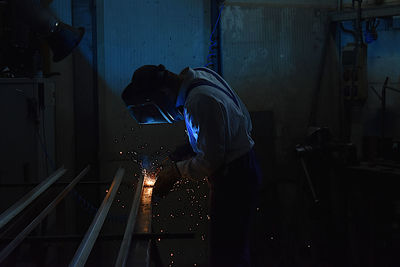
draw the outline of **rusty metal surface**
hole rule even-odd
[[[135,233],[151,233],[152,207],[151,202],[153,187],[144,187],[143,189],[139,211],[135,228]],[[128,266],[149,266],[150,260],[150,242],[149,238],[148,240],[137,240],[133,243],[130,255],[128,261]]]
[[[151,231],[151,224],[152,212],[151,201],[153,189],[152,187],[144,187],[141,199],[141,203],[139,213],[137,225],[136,230],[136,232],[143,233],[150,233]]]

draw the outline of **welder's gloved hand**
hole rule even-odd
[[[168,155],[169,159],[176,162],[179,161],[186,160],[196,155],[191,146],[190,143],[186,143],[186,144],[179,146],[175,149],[175,151]]]
[[[157,176],[156,182],[153,189],[153,195],[157,197],[164,197],[169,193],[173,186],[181,177],[181,175],[177,167],[176,163],[172,161],[168,161],[167,163],[163,164],[160,171]]]

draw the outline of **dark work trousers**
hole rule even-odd
[[[228,164],[209,179],[211,187],[210,196],[210,214],[211,218],[210,227],[210,267],[245,267],[250,266],[250,231],[255,215],[259,188],[261,181],[261,175],[253,149],[250,152]]]

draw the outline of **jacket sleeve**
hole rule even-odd
[[[211,175],[223,164],[225,157],[226,127],[226,118],[224,106],[213,98],[209,96],[200,94],[185,105],[185,121],[190,141],[196,143],[195,156],[187,160],[178,162],[177,165],[182,177],[196,180],[200,180],[207,176]]]

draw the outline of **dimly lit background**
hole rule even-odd
[[[74,52],[59,62],[51,60],[55,51],[44,35],[36,33],[10,1],[0,1],[0,205],[0,211],[4,212],[47,177],[63,166],[68,171],[52,187],[0,230],[1,250],[89,164],[92,169],[4,261],[5,266],[65,266],[69,264],[108,192],[118,168],[125,167],[125,174],[86,266],[114,266],[117,257],[135,190],[144,166],[153,167],[178,146],[187,142],[184,122],[171,125],[139,125],[131,118],[120,97],[136,68],[146,64],[162,64],[177,74],[186,67],[208,66],[221,74],[238,94],[248,108],[252,117],[255,148],[263,173],[256,221],[252,229],[252,258],[254,266],[400,266],[400,197],[398,193],[400,174],[400,0],[250,0],[246,1],[190,0],[52,0],[33,1],[63,23],[85,29],[85,34]],[[208,190],[206,182],[181,181],[167,198],[152,206],[152,233],[179,235],[172,238],[155,238],[151,256],[158,255],[165,266],[208,266]],[[194,234],[184,238],[178,234]]]

